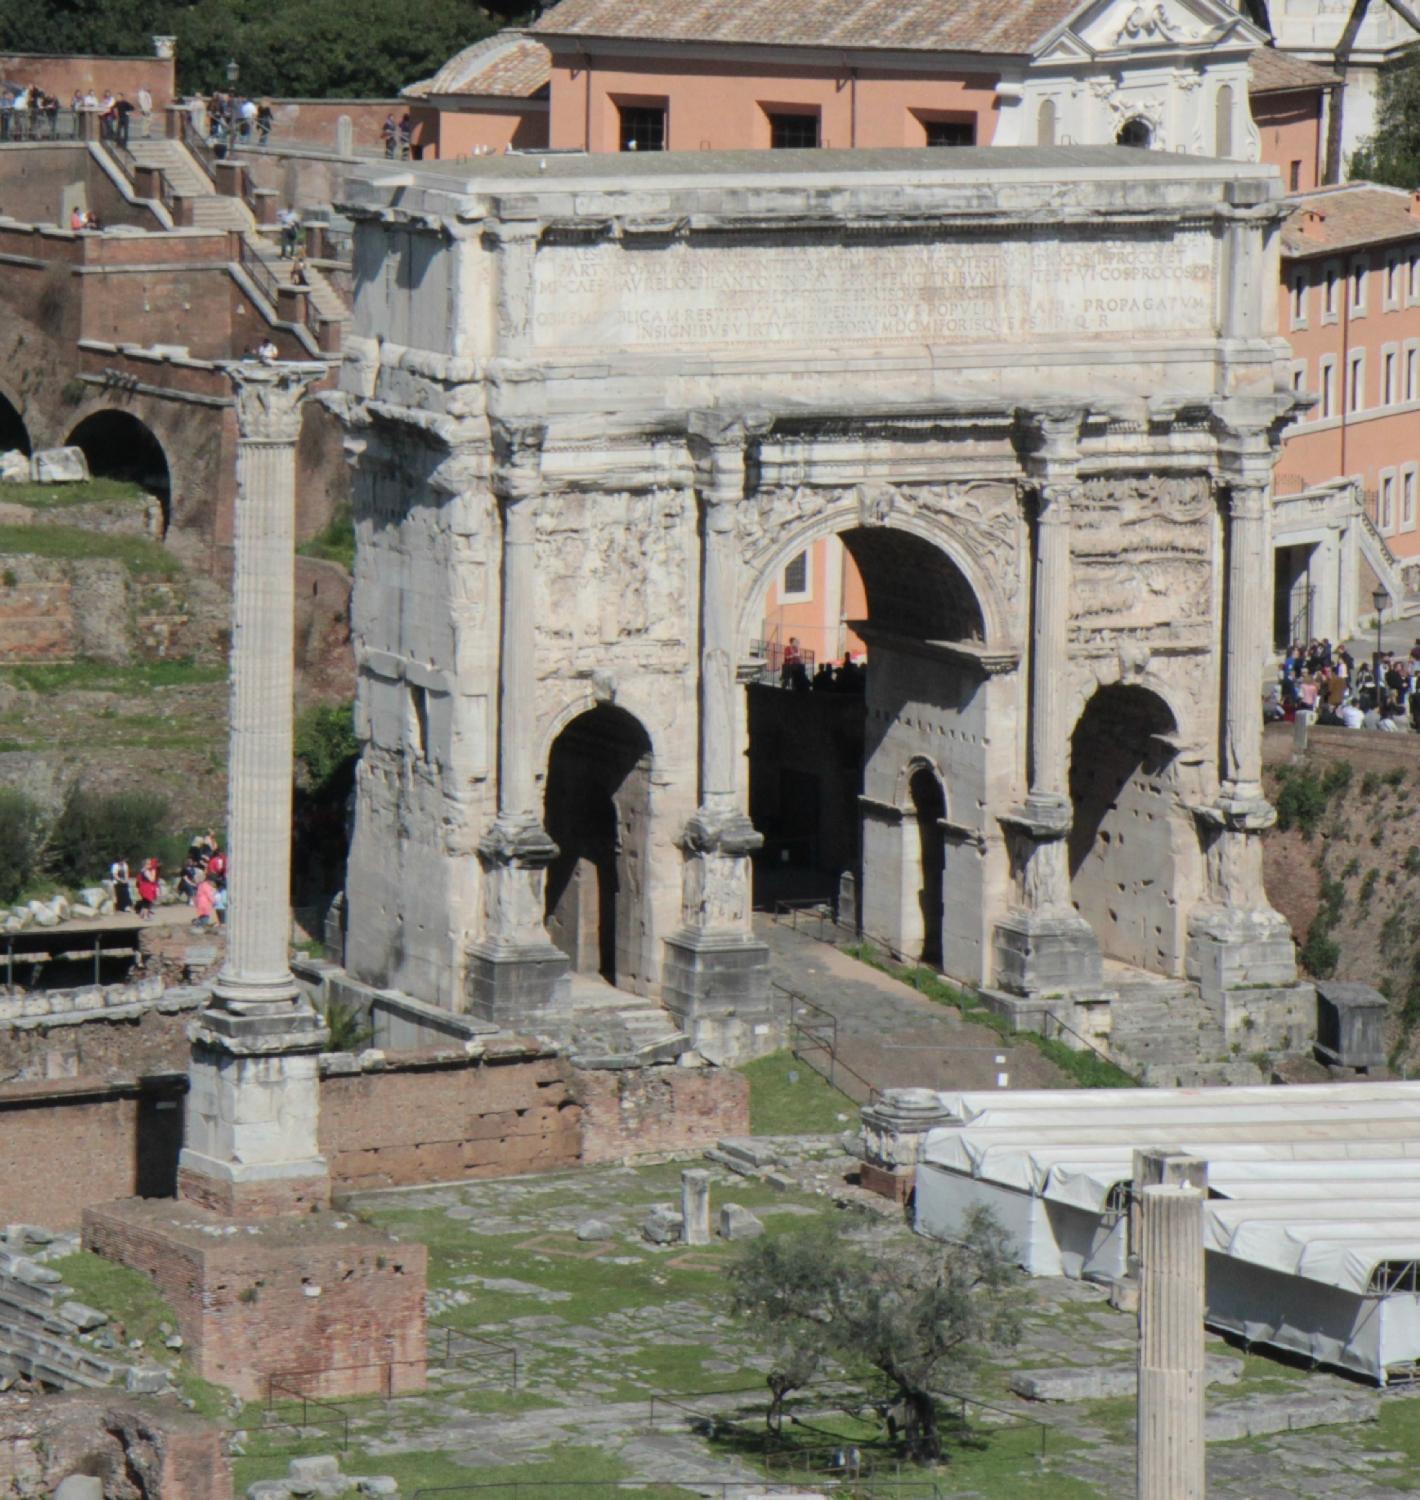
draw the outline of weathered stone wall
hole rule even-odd
[[[3,213],[13,220],[69,228],[66,209],[77,197],[81,205],[94,212],[105,226],[126,225],[152,231],[162,226],[145,204],[129,202],[83,143],[26,143],[6,145],[3,166]]]
[[[742,1074],[725,1070],[666,1067],[638,1070],[579,1072],[577,1082],[583,1110],[581,1162],[589,1164],[628,1159],[655,1153],[694,1150],[729,1136],[749,1133],[749,1083]]]
[[[1373,770],[1380,775],[1396,769],[1411,773],[1420,763],[1420,738],[1405,732],[1370,731],[1311,725],[1308,729],[1306,756],[1322,767],[1340,762],[1351,763],[1358,775]],[[1264,760],[1270,766],[1290,763],[1295,747],[1295,728],[1290,722],[1268,725],[1264,733],[1263,747]]]

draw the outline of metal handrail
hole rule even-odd
[[[257,249],[244,235],[239,242],[239,262],[251,274],[259,289],[270,303],[274,314],[278,306],[279,281]]]
[[[183,111],[180,116],[181,124],[181,141],[214,188],[216,188],[216,174],[215,169],[216,153],[209,141],[195,125],[187,112]]]
[[[272,1375],[268,1377],[267,1410],[275,1403],[275,1393],[279,1390],[292,1401],[301,1401],[301,1420],[299,1424],[290,1423],[278,1418],[271,1419],[270,1425],[299,1426],[303,1427],[323,1425],[308,1421],[310,1406],[333,1414],[333,1421],[339,1425],[341,1432],[341,1450],[349,1447],[349,1418],[343,1410],[332,1402],[308,1394],[285,1384],[281,1375]]]
[[[788,997],[788,1028],[791,1055],[812,1067],[835,1089],[851,1102],[860,1106],[878,1099],[881,1090],[838,1056],[838,1018],[829,1010],[776,980],[771,983],[773,987]],[[797,1012],[804,1008],[827,1018],[828,1035],[826,1039],[809,1024],[799,1021]],[[801,1049],[801,1038],[809,1038],[828,1058],[828,1073],[823,1073],[808,1052]],[[841,1071],[854,1081],[867,1093],[867,1099],[858,1099],[837,1080]]]

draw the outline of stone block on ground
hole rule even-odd
[[[107,1314],[101,1311],[76,1301],[68,1301],[61,1304],[57,1316],[83,1333],[103,1326],[108,1320]]]
[[[132,1394],[156,1394],[166,1389],[168,1382],[167,1371],[158,1366],[130,1366],[126,1373],[125,1380],[126,1389]]]
[[[665,1244],[680,1242],[683,1232],[683,1215],[668,1204],[656,1204],[649,1212],[642,1228],[643,1237],[653,1243]]]
[[[67,1477],[61,1481],[53,1493],[53,1500],[105,1500],[103,1482],[99,1477],[75,1474]]]
[[[1137,1389],[1137,1370],[1135,1366],[1092,1366],[1014,1372],[1009,1379],[1009,1387],[1016,1394],[1031,1401],[1068,1402],[1134,1395]],[[1209,1355],[1206,1360],[1205,1385],[1235,1385],[1242,1378],[1243,1360],[1232,1355]]]
[[[615,1230],[611,1225],[602,1220],[594,1218],[590,1218],[581,1222],[577,1227],[575,1232],[577,1240],[587,1242],[596,1242],[609,1240],[615,1237]]]
[[[295,1457],[290,1461],[288,1471],[290,1478],[318,1482],[322,1482],[340,1479],[341,1473],[339,1461],[336,1457],[328,1455]]]
[[[87,460],[82,449],[74,445],[38,451],[32,455],[30,463],[30,476],[36,483],[71,483],[87,481],[90,476]]]
[[[30,461],[28,456],[18,450],[8,450],[0,454],[0,483],[16,482],[21,483],[29,482],[31,473]]]
[[[719,1231],[720,1237],[728,1241],[750,1240],[764,1234],[764,1224],[751,1211],[735,1203],[724,1203],[720,1209]]]
[[[756,1170],[777,1164],[781,1161],[780,1153],[766,1143],[749,1137],[726,1137],[717,1142],[718,1150],[726,1156]]]

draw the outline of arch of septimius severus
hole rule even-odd
[[[363,743],[346,899],[345,965],[352,979],[519,1027],[557,1010],[570,966],[662,999],[712,1057],[764,1047],[774,1033],[763,948],[754,940],[744,672],[770,578],[817,537],[840,535],[864,578],[869,656],[858,881],[863,926],[1012,1006],[1047,1006],[1084,1033],[1107,1033],[1110,992],[1101,958],[1195,981],[1207,998],[1296,994],[1292,940],[1262,890],[1259,834],[1272,817],[1260,787],[1260,676],[1270,616],[1270,470],[1291,406],[1274,329],[1278,190],[1265,168],[1121,150],[1038,150],[503,159],[367,177],[347,193],[358,224],[356,322],[339,397],[356,472],[358,724]]]

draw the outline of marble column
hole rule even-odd
[[[301,997],[289,965],[294,663],[294,568],[296,455],[303,397],[326,372],[325,365],[241,363],[227,367],[234,389],[238,428],[228,791],[229,906],[225,958],[208,1006],[190,1030],[193,1046],[179,1194],[236,1217],[285,1212],[329,1200],[328,1174],[317,1144],[318,1082],[315,1059],[325,1035],[322,1021]]]
[[[1073,816],[1069,791],[1070,681],[1071,513],[1078,491],[1078,436],[1084,412],[1070,408],[1022,414],[1020,440],[1034,493],[1027,798],[1002,819],[1012,840],[1019,877],[1019,904],[996,928],[997,982],[1006,989],[1022,995],[1096,991],[1101,985],[1101,962],[1095,934],[1071,903],[1067,843]]]
[[[778,1044],[769,1000],[767,947],[754,938],[751,922],[751,855],[763,842],[740,803],[739,686],[736,669],[736,637],[740,597],[735,512],[746,494],[748,445],[770,425],[768,417],[701,412],[692,417],[689,439],[702,513],[701,638],[699,695],[700,801],[681,838],[683,856],[682,925],[666,942],[662,997],[703,1053],[718,1061],[732,1061]]]
[[[484,879],[484,934],[470,948],[468,973],[472,1010],[481,1018],[512,1026],[548,1013],[565,991],[568,957],[549,940],[545,924],[545,872],[559,850],[542,825],[536,778],[536,501],[542,492],[541,451],[544,431],[539,425],[499,425],[494,431],[493,489],[499,501],[503,527],[498,728],[497,815],[478,848]]]
[[[1267,902],[1263,879],[1261,835],[1276,819],[1262,789],[1262,672],[1270,635],[1271,521],[1270,454],[1226,478],[1221,487],[1225,521],[1226,584],[1219,745],[1219,792],[1215,800],[1195,809],[1206,851],[1207,895],[1190,919],[1187,973],[1198,982],[1206,999],[1218,1001],[1231,989],[1293,986],[1297,978],[1294,946],[1288,924]]]
[[[710,1192],[711,1179],[708,1171],[692,1169],[682,1171],[682,1206],[683,1236],[686,1244],[701,1245],[711,1243],[711,1231]]]
[[[1191,1186],[1144,1186],[1139,1199],[1140,1276],[1137,1431],[1137,1500],[1205,1500],[1204,1392],[1204,1298],[1203,1193]]]

